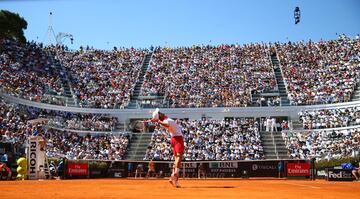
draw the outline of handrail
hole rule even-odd
[[[278,83],[276,79],[276,73],[275,75],[274,65],[271,58],[271,53],[268,51],[271,51],[271,47],[269,47],[266,52],[267,56],[269,60],[269,62],[271,65],[272,66],[271,69],[274,76],[272,77],[275,79],[276,83],[277,92],[279,92],[279,88]]]
[[[316,131],[314,132],[323,131],[335,131],[344,130],[351,129],[360,128],[360,125],[356,125],[354,126],[341,127],[333,128],[317,129],[311,129],[295,130],[284,130],[281,132],[286,133],[303,132],[312,132]]]
[[[206,114],[216,116],[220,116],[222,112],[226,109],[226,115],[232,115],[236,116],[241,115],[257,115],[268,116],[285,115],[290,116],[293,118],[298,118],[297,113],[302,110],[306,109],[327,108],[338,108],[354,106],[360,106],[360,101],[356,101],[350,102],[331,104],[327,104],[302,106],[294,106],[260,107],[218,107],[214,108],[210,107],[196,108],[162,108],[165,113],[176,115],[177,118],[186,117],[196,117],[190,115],[195,114]],[[105,114],[118,114],[116,115],[122,114],[124,118],[133,118],[142,117],[145,115],[149,115],[151,109],[110,109],[90,108],[70,107],[48,104],[27,100],[4,93],[0,89],[0,97],[4,98],[5,100],[10,102],[38,108],[43,109],[54,110],[66,112],[86,113]]]
[[[275,148],[274,148],[277,159],[279,159],[277,148],[276,144],[275,143],[274,134],[273,136],[273,131],[271,131],[271,135],[273,143],[273,144]]]
[[[60,128],[49,125],[44,125],[44,128],[48,128],[60,131],[64,131],[76,133],[81,134],[133,134],[129,131],[123,131],[125,132],[119,131],[99,131],[83,130],[70,129],[64,128]]]
[[[288,89],[288,84],[286,80],[285,82],[285,78],[284,73],[282,68],[283,68],[280,60],[279,57],[278,51],[276,47],[275,46],[276,55],[278,62],[281,75],[283,79],[283,81],[287,95],[287,99],[291,102],[288,95],[290,94],[288,93],[290,93]]]

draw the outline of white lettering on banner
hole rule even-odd
[[[238,168],[238,163],[236,162],[213,162],[215,163],[210,163],[209,166],[209,168],[215,168],[213,169],[218,168]]]
[[[224,168],[226,169],[210,169],[210,172],[213,173],[235,173],[236,171],[236,169],[228,169]]]
[[[326,176],[325,170],[320,170],[318,171],[317,172],[317,176]]]
[[[309,173],[309,170],[307,169],[288,169],[288,173],[291,174],[297,174],[302,173],[300,174],[305,174]]]
[[[37,143],[36,141],[32,141],[30,142],[29,159],[29,178],[32,179],[36,179],[37,177],[37,168],[36,170],[37,162]]]
[[[328,176],[331,178],[352,178],[352,175],[350,173],[346,173],[342,171],[341,171],[338,173],[334,173],[333,171],[329,171]]]
[[[82,168],[80,165],[76,165],[75,163],[74,168],[68,168],[68,172],[71,174],[75,174],[73,175],[80,174],[85,174],[87,173],[87,169],[86,168]]]
[[[76,168],[72,169],[74,168],[69,168],[68,172],[69,170],[69,173],[74,174],[86,174],[87,170],[86,169]]]
[[[219,168],[238,168],[238,163],[236,162],[220,162]]]
[[[255,171],[260,169],[263,170],[275,170],[276,168],[276,166],[272,165],[261,165],[253,164],[252,166],[252,170]]]

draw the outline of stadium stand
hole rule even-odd
[[[184,136],[185,149],[184,159],[187,160],[259,160],[264,158],[263,153],[263,149],[261,143],[259,129],[259,125],[256,121],[249,119],[242,119],[229,121],[221,120],[207,120],[184,120],[180,122]],[[154,159],[155,160],[169,160],[173,158],[170,142],[170,135],[163,129],[156,129],[153,134],[145,156],[144,160]]]
[[[43,135],[47,140],[47,153],[48,157],[65,157],[69,159],[94,159],[119,160],[123,159],[128,143],[130,136],[128,133],[113,133],[108,131],[117,123],[115,118],[101,116],[93,114],[76,114],[54,111],[42,110],[35,108],[29,108],[24,106],[7,103],[1,99],[0,104],[1,109],[0,114],[0,129],[1,141],[6,142],[14,143],[18,151],[24,151],[26,138],[31,135]],[[52,129],[47,126],[53,126],[58,127],[80,130],[89,129],[95,133],[80,134],[75,131],[70,132],[65,130]],[[38,118],[51,118],[45,123],[34,123],[28,122]]]
[[[349,102],[359,80],[360,72],[360,56],[359,51],[360,39],[351,39],[345,36],[341,36],[338,40],[322,41],[316,43],[311,41],[307,42],[292,42],[281,44],[275,44],[280,62],[285,81],[287,85],[288,96],[291,105],[303,105],[324,104],[344,102]]]
[[[237,45],[201,46],[196,46],[189,48],[157,48],[154,53],[153,58],[148,69],[142,90],[142,95],[161,95],[166,97],[170,107],[241,107],[251,105],[251,93],[260,93],[269,90],[273,90],[276,85],[275,76],[270,61],[267,56],[267,46],[258,44],[252,44],[241,47]]]
[[[47,114],[46,118],[49,118],[48,125],[54,127],[68,129],[82,130],[101,131],[113,131],[116,129],[117,125],[118,122],[116,117],[112,117],[107,115],[89,114],[77,114],[65,112],[56,112],[58,113],[53,113],[53,115]]]
[[[65,157],[71,160],[89,159],[104,160],[122,160],[125,154],[127,146],[129,142],[129,134],[124,133],[118,134],[101,134],[91,135],[93,134],[82,135],[72,132],[63,131],[63,132],[56,130],[52,129],[48,129],[44,132],[44,136],[47,141],[46,145],[47,149],[47,153],[46,153],[48,157],[58,157],[56,158]]]
[[[304,129],[319,129],[328,128],[345,127],[355,125],[360,125],[360,107],[356,106],[357,107],[335,108],[326,109],[308,110],[298,112],[300,122],[302,122]]]
[[[295,159],[306,159],[315,158],[318,160],[326,159],[327,160],[350,156],[355,157],[359,155],[360,137],[360,126],[355,126],[350,128],[326,129],[314,131],[283,131],[282,133],[288,152],[289,157]]]
[[[69,51],[57,46],[44,47],[32,42],[22,45],[6,40],[0,40],[0,95],[9,95],[8,101],[25,104],[29,106],[11,104],[0,99],[0,131],[2,140],[14,143],[17,148],[22,148],[27,135],[41,134],[50,139],[48,157],[66,157],[70,159],[96,159],[119,160],[125,158],[132,141],[130,137],[142,137],[116,131],[119,121],[149,117],[148,110],[133,110],[127,109],[137,83],[142,87],[138,99],[142,97],[162,97],[164,104],[170,109],[165,110],[181,119],[187,149],[184,158],[188,160],[253,160],[266,159],[267,149],[274,150],[273,158],[280,149],[275,142],[281,142],[280,129],[290,158],[303,159],[315,157],[319,159],[329,159],[355,155],[359,144],[359,129],[356,125],[360,124],[359,106],[357,102],[350,102],[359,83],[360,67],[359,39],[352,39],[342,36],[336,40],[313,42],[280,43],[265,45],[261,44],[204,46],[199,46],[176,48],[156,48],[152,54],[143,49],[123,48],[108,51],[83,48],[77,51]],[[168,134],[162,129],[156,128],[148,148],[143,159],[172,160]],[[79,108],[70,107],[62,100],[65,93],[62,78],[63,72],[70,74],[68,81],[70,88],[78,102]],[[265,118],[279,117],[274,132],[265,132]],[[48,119],[46,125],[30,125],[27,121],[43,117]],[[264,94],[279,93],[279,81],[283,76],[285,89],[281,95],[262,95]],[[267,106],[280,106],[286,95],[293,106],[275,108]],[[147,70],[143,67],[146,56],[150,64]],[[59,71],[54,61],[59,61],[64,71]],[[300,130],[293,130],[295,121],[300,124]],[[144,73],[144,81],[139,81],[139,76]],[[274,66],[274,56],[280,62]],[[208,109],[194,109],[200,107],[208,107]],[[60,106],[51,106],[45,103],[55,104]],[[89,131],[90,133],[78,133],[81,131]],[[174,109],[176,108],[195,108],[193,109]],[[223,119],[226,117],[242,119]],[[258,105],[267,107],[249,107]],[[264,140],[271,146],[265,146]]]
[[[12,95],[34,101],[60,105],[64,105],[64,101],[55,97],[63,95],[64,91],[61,85],[58,72],[54,67],[52,60],[48,55],[45,48],[40,44],[32,43],[28,43],[24,45],[20,45],[15,42],[7,40],[0,40],[1,49],[0,50],[0,87],[3,91]]]
[[[79,101],[80,107],[84,107],[101,108],[105,109],[110,108],[123,108],[128,105],[133,90],[140,71],[141,65],[147,51],[147,50],[128,48],[115,49],[111,51],[98,50],[87,48],[74,52],[70,51],[58,50],[57,55],[63,65],[71,74],[71,85],[73,90]]]

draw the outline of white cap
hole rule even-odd
[[[159,120],[159,108],[156,108],[154,112],[152,114],[152,119],[155,120]]]

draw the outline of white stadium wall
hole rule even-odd
[[[360,106],[360,100],[355,102],[331,104],[304,106],[289,106],[267,107],[236,107],[206,108],[165,108],[160,110],[173,118],[180,118],[199,119],[203,117],[209,117],[213,119],[222,119],[225,117],[257,117],[280,116],[288,117],[293,120],[298,120],[298,112],[302,110],[319,109],[333,108],[354,107]],[[27,100],[5,94],[0,91],[0,96],[4,98],[7,102],[16,103],[28,106],[51,110],[82,113],[109,114],[118,117],[119,121],[127,122],[132,119],[150,118],[153,109],[106,109],[86,108],[70,107],[47,104]]]

